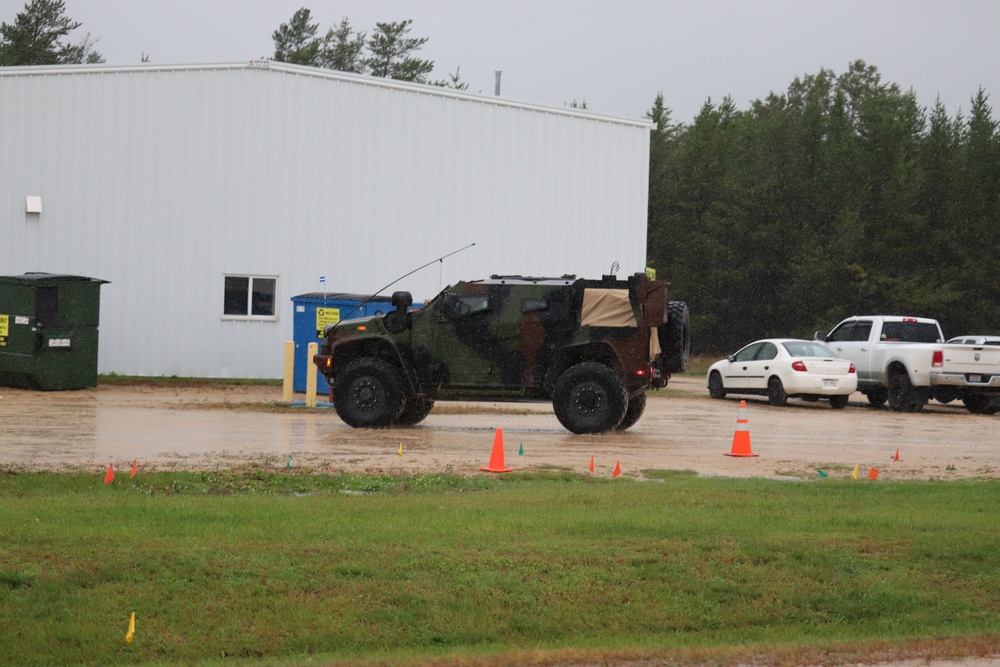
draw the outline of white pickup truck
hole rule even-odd
[[[1000,408],[1000,347],[970,344],[947,344],[937,321],[929,318],[893,316],[855,316],[845,320],[828,333],[816,331],[816,339],[824,342],[839,356],[854,363],[858,377],[858,390],[865,394],[872,405],[880,408],[887,400],[892,411],[917,412],[932,398],[945,402],[961,398],[970,413],[995,414]]]

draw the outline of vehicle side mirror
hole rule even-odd
[[[391,301],[392,305],[398,310],[406,310],[413,302],[411,293],[407,291],[397,291],[392,294]]]
[[[731,363],[735,361],[735,355],[729,355],[727,358],[728,361],[731,362]]]
[[[816,331],[814,334],[814,339],[822,342],[826,342],[827,338],[828,332],[822,331]]]

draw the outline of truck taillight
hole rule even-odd
[[[800,359],[792,363],[791,368],[796,371],[803,372],[807,371],[806,365]]]
[[[934,350],[932,358],[932,367],[943,367],[943,350]]]
[[[851,363],[850,366],[849,370],[849,374],[854,374],[856,373],[856,369],[853,363]]]

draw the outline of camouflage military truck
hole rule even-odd
[[[354,427],[412,426],[427,417],[436,400],[551,401],[561,425],[575,433],[595,433],[632,427],[644,412],[647,388],[664,386],[671,373],[685,369],[690,346],[687,306],[682,302],[667,302],[667,283],[638,274],[622,281],[611,275],[598,280],[502,276],[451,285],[421,309],[411,312],[412,296],[407,292],[393,293],[393,310],[381,316],[343,321],[327,328],[320,353],[313,358],[331,386],[331,400],[343,421]]]

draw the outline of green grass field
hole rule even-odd
[[[733,656],[761,653],[789,665],[801,659],[912,646],[933,637],[960,652],[989,652],[1000,646],[1000,481],[893,483],[827,480],[806,483],[698,478],[688,473],[645,471],[651,481],[596,479],[567,474],[455,477],[364,478],[249,469],[239,473],[154,473],[103,485],[102,475],[6,472],[0,478],[0,665],[202,664],[556,664],[630,658],[683,660],[683,655],[723,665]],[[131,612],[136,614],[135,641],[124,642]]]

